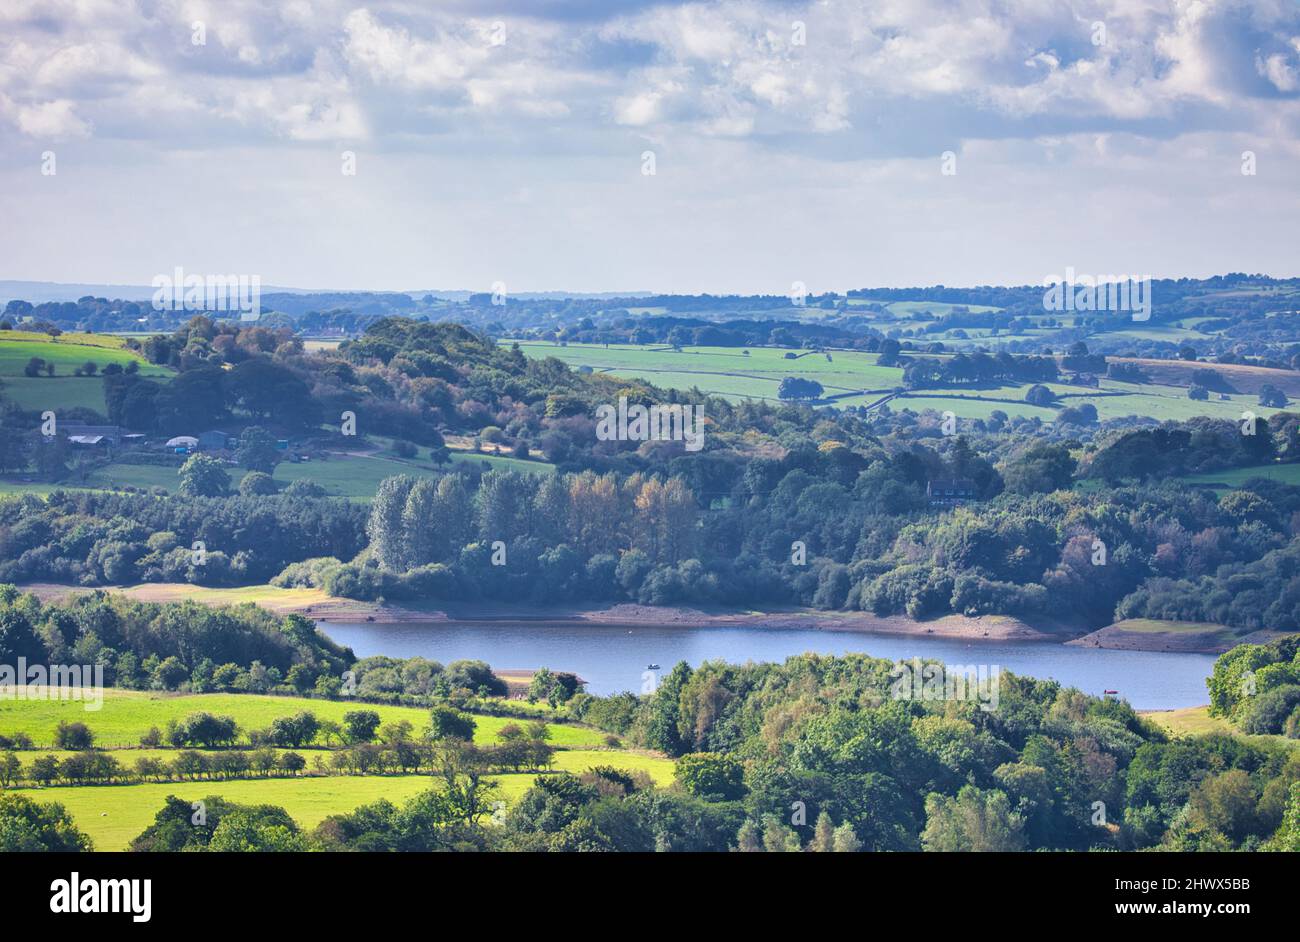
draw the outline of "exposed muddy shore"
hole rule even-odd
[[[600,625],[615,627],[733,627],[841,631],[908,636],[927,636],[975,641],[1037,641],[1123,650],[1218,654],[1239,643],[1267,641],[1277,633],[1261,632],[1238,636],[1224,629],[1201,631],[1128,631],[1116,624],[1089,632],[1086,627],[1064,623],[1030,624],[1012,617],[951,615],[924,621],[901,616],[880,616],[867,612],[828,612],[804,609],[779,609],[756,611],[699,606],[651,606],[628,603],[609,605],[570,605],[439,603],[425,607],[335,598],[313,589],[277,589],[267,586],[226,589],[208,589],[192,585],[161,583],[107,589],[148,601],[176,601],[190,599],[212,605],[252,602],[280,614],[298,613],[325,623],[415,624],[444,622],[498,624],[540,623]],[[69,585],[32,584],[19,587],[47,601],[95,590]]]

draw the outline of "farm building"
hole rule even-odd
[[[81,423],[61,422],[57,430],[71,443],[77,445],[99,445],[116,446],[132,439],[139,439],[143,436],[131,436],[118,425],[90,425]]]
[[[224,432],[217,430],[202,432],[198,437],[197,441],[197,445],[200,450],[207,451],[216,451],[225,450],[228,446],[229,436]]]
[[[927,481],[926,494],[929,504],[933,506],[950,506],[977,499],[977,491],[974,482],[968,479],[938,479]]]

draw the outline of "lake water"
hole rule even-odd
[[[420,656],[445,663],[459,659],[480,659],[501,670],[547,668],[574,672],[587,681],[589,692],[602,695],[642,688],[642,674],[651,663],[660,665],[660,677],[681,659],[692,665],[719,659],[734,663],[776,661],[805,652],[837,655],[852,652],[898,661],[914,657],[932,658],[956,665],[991,665],[1023,675],[1051,679],[1096,695],[1113,688],[1137,709],[1172,709],[1208,703],[1205,679],[1212,673],[1214,655],[1110,650],[1039,642],[972,642],[950,639],[802,629],[766,629],[747,627],[639,627],[533,623],[472,623],[440,622],[400,624],[322,624],[325,634],[362,656],[381,655],[400,657]]]

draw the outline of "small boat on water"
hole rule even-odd
[[[646,670],[659,670],[660,668],[659,664],[655,663],[650,663],[652,664],[647,665]]]
[[[1117,690],[1111,689],[1107,689],[1103,691],[1103,695],[1116,695],[1120,692]]]

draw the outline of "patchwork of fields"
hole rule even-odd
[[[825,353],[762,347],[739,348],[687,347],[676,350],[662,345],[564,344],[525,340],[519,345],[529,358],[556,357],[574,367],[590,367],[593,371],[631,379],[641,379],[665,388],[697,389],[736,401],[748,398],[777,401],[777,388],[787,375],[818,381],[825,389],[824,399],[838,406],[872,405],[902,386],[902,368],[879,366],[877,354],[835,350]],[[1245,409],[1267,416],[1279,411],[1258,406],[1256,394],[1262,382],[1256,374],[1236,392],[1200,401],[1188,399],[1186,385],[1192,370],[1205,364],[1165,364],[1161,361],[1137,361],[1160,364],[1159,376],[1171,385],[1136,384],[1101,378],[1097,388],[1056,383],[1046,384],[1061,397],[1062,406],[1094,405],[1101,420],[1143,415],[1163,420],[1180,420],[1200,416],[1237,420]],[[988,418],[994,411],[1051,422],[1059,410],[1027,404],[1024,399],[1032,383],[990,388],[926,389],[906,392],[888,401],[892,409],[951,411],[962,418]],[[1267,376],[1281,371],[1262,371]]]
[[[574,367],[590,366],[594,371],[651,382],[662,387],[685,388],[698,387],[701,391],[733,398],[776,399],[781,380],[790,375],[818,380],[825,388],[828,397],[839,397],[837,404],[863,404],[857,401],[866,391],[889,392],[902,383],[902,369],[878,366],[876,354],[836,350],[829,354],[772,348],[685,347],[678,351],[664,346],[560,344],[526,341],[519,344],[526,355],[534,358],[555,357]],[[797,358],[786,359],[789,352]]]
[[[987,418],[995,412],[1052,422],[1060,410],[1024,402],[1029,384],[984,388],[927,389],[894,394],[903,381],[901,368],[879,366],[877,355],[855,351],[820,352],[762,347],[739,348],[572,344],[525,341],[519,344],[529,358],[555,357],[571,365],[669,388],[696,389],[738,401],[751,398],[776,402],[780,382],[789,375],[815,380],[824,386],[824,401],[840,406],[868,406],[888,398],[890,409],[951,411],[962,418]],[[60,409],[78,406],[104,411],[102,377],[74,377],[71,371],[89,360],[98,364],[137,362],[142,375],[162,378],[171,374],[126,348],[123,336],[65,333],[52,341],[46,334],[0,331],[0,395],[27,409]],[[1137,361],[1159,383],[1138,385],[1102,378],[1098,388],[1049,383],[1063,407],[1092,403],[1103,420],[1137,415],[1175,421],[1205,415],[1234,421],[1247,409],[1265,417],[1279,411],[1258,406],[1255,395],[1264,382],[1272,382],[1289,393],[1300,395],[1300,374],[1254,368],[1213,365],[1235,391],[1199,402],[1187,398],[1185,384],[1202,364],[1145,360]],[[322,486],[328,495],[368,501],[384,478],[398,473],[430,478],[441,473],[422,447],[414,460],[400,460],[382,440],[378,452],[331,456],[331,460],[278,465],[273,477],[282,484],[308,479]],[[113,489],[127,487],[175,491],[179,481],[174,467],[116,463],[75,474],[59,486],[67,488]],[[534,473],[551,473],[552,464],[453,449],[453,466],[470,462]],[[57,488],[49,484],[13,479],[0,483],[0,493],[48,493]],[[943,315],[947,305],[918,302],[892,302],[891,313],[906,316],[924,309]],[[31,356],[56,363],[55,377],[27,377],[22,372]],[[243,469],[231,468],[232,484],[237,485]],[[1142,330],[1180,331],[1186,328],[1161,327]]]

